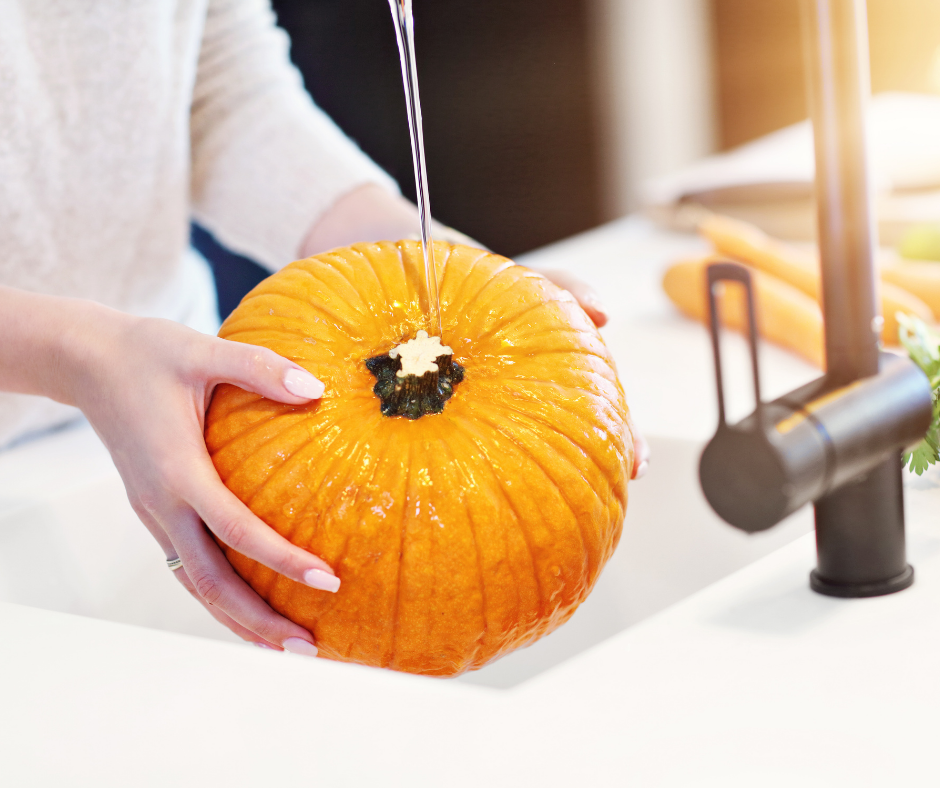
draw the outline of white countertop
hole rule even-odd
[[[696,246],[695,240],[663,235],[631,219],[530,256],[525,262],[569,267],[599,286],[615,312],[605,335],[618,361],[634,412],[657,451],[649,478],[632,486],[624,540],[591,598],[559,633],[462,681],[435,680],[268,652],[229,642],[161,630],[203,632],[189,611],[202,612],[180,592],[144,621],[132,613],[174,587],[156,546],[133,520],[112,467],[87,428],[66,431],[0,455],[0,593],[0,695],[0,784],[15,786],[116,786],[308,784],[330,786],[702,786],[856,786],[937,784],[940,725],[940,471],[907,484],[909,558],[918,573],[914,587],[897,595],[869,600],[836,600],[811,593],[806,576],[815,563],[808,511],[766,534],[749,538],[722,525],[704,509],[694,485],[694,454],[715,423],[710,349],[703,330],[675,316],[657,290],[663,262]],[[762,350],[768,398],[808,378],[814,371],[780,350]],[[746,391],[746,365],[729,371],[730,386]]]

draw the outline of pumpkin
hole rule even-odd
[[[256,286],[223,324],[220,337],[267,347],[305,368],[327,384],[323,399],[299,406],[277,403],[229,385],[218,386],[207,414],[205,438],[222,481],[268,525],[293,542],[328,561],[343,582],[337,594],[315,590],[288,579],[222,545],[234,568],[273,608],[313,633],[322,657],[444,677],[477,668],[548,633],[567,620],[590,591],[620,537],[634,457],[630,417],[612,359],[594,325],[569,294],[540,275],[499,256],[466,246],[435,243],[444,341],[426,336],[424,265],[420,242],[357,244],[295,262]]]

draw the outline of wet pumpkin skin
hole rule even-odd
[[[223,324],[220,337],[268,347],[310,371],[327,384],[323,399],[300,407],[276,403],[226,384],[217,388],[206,419],[206,443],[223,482],[278,533],[329,562],[343,583],[336,595],[306,587],[226,548],[234,568],[273,608],[313,633],[322,657],[446,677],[475,669],[546,634],[565,622],[588,594],[620,538],[634,456],[630,417],[611,357],[592,322],[569,294],[539,275],[504,258],[469,247],[435,243],[444,338],[465,373],[441,412],[414,419],[384,416],[366,360],[387,352],[425,328],[423,262],[419,242],[357,244],[293,263],[257,286]]]

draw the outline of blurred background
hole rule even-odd
[[[807,117],[798,0],[473,0],[414,0],[417,60],[422,96],[429,182],[434,216],[510,257],[619,217],[638,207],[642,184],[715,152],[729,149]],[[387,0],[273,0],[278,19],[293,39],[292,55],[314,100],[374,159],[398,181],[404,194],[414,199],[414,182],[397,48]],[[872,89],[940,94],[940,2],[936,0],[868,0]],[[193,241],[214,266],[223,318],[265,273],[251,262],[225,251],[201,228],[193,227]]]

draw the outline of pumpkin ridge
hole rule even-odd
[[[465,507],[467,514],[467,520],[473,543],[476,560],[476,565],[481,597],[481,608],[482,626],[480,634],[477,636],[472,655],[466,658],[466,663],[472,665],[476,663],[483,648],[483,644],[489,631],[489,626],[486,583],[482,563],[482,558],[476,530],[469,512],[469,507]],[[442,441],[436,449],[447,452],[453,462],[457,460],[456,456],[449,448],[446,441]]]
[[[255,504],[258,495],[262,493],[266,486],[277,481],[281,475],[288,474],[294,465],[303,463],[305,457],[304,452],[310,448],[320,448],[315,443],[315,439],[309,438],[302,443],[285,459],[275,468],[271,469],[259,485],[243,502],[250,508]],[[290,531],[280,534],[289,539],[295,525]],[[259,446],[260,450],[271,441],[267,441]],[[327,446],[331,446],[335,438]],[[301,423],[301,426],[306,428],[305,424]]]
[[[450,297],[450,303],[459,303],[463,300],[464,292],[477,268],[481,263],[489,261],[489,258],[502,259],[506,259],[494,254],[490,252],[484,252],[478,257],[477,257],[469,263],[456,292]],[[502,266],[498,271],[491,272],[493,277],[505,270],[506,266]],[[510,266],[516,265],[510,261],[506,260]]]
[[[488,462],[480,464],[489,470],[493,483],[492,489],[496,489],[512,513],[517,527],[528,552],[531,561],[532,575],[538,594],[538,611],[536,619],[541,619],[545,616],[546,604],[546,599],[537,561],[523,520],[511,499],[506,493],[496,472]],[[457,431],[465,432],[468,441],[474,445],[478,450],[481,448],[478,436],[470,432],[467,425],[454,422],[451,426]],[[532,634],[538,630],[538,625]]]
[[[503,555],[513,581],[510,585],[514,592],[514,600],[513,617],[516,623],[508,634],[500,630],[495,651],[489,657],[484,664],[487,664],[513,648],[515,643],[520,640],[520,631],[525,629],[521,591],[522,584],[516,571],[517,565],[512,561],[508,528],[499,528],[502,537]],[[476,485],[472,472],[468,470],[465,463],[457,457],[457,452],[454,452],[456,465],[464,479]],[[471,447],[471,451],[476,450],[476,445],[468,436],[455,433],[451,436],[462,441],[463,445]],[[472,511],[468,498],[464,496],[464,509],[468,520],[473,520]],[[536,573],[532,572],[532,578],[541,604],[541,592]],[[526,545],[530,560],[534,564],[531,548]],[[477,664],[470,669],[478,669],[484,665]],[[521,524],[517,523],[519,532],[522,532]]]
[[[589,589],[591,585],[590,581],[593,569],[591,555],[593,546],[589,544],[585,534],[584,529],[577,511],[554,477],[548,471],[535,453],[531,449],[520,443],[510,434],[499,430],[497,425],[484,416],[477,416],[478,421],[488,425],[505,440],[514,447],[516,454],[533,463],[542,473],[545,478],[555,489],[560,499],[568,509],[577,527],[580,539],[583,557],[582,574],[582,583]],[[600,504],[604,500],[597,494],[592,485],[588,482],[592,494]],[[542,443],[543,447],[547,447],[560,456],[549,443]]]
[[[272,413],[266,418],[252,423],[236,434],[232,436],[227,436],[223,443],[214,443],[209,457],[214,457],[218,452],[222,451],[236,441],[244,437],[256,429],[282,416],[284,413]],[[225,417],[226,422],[231,415],[240,413],[247,409],[249,405],[257,404],[257,399],[251,402],[241,405],[227,412]],[[259,396],[258,399],[264,399]]]
[[[290,318],[299,322],[309,321],[309,315],[318,316],[328,312],[327,308],[322,303],[314,305],[307,297],[300,297],[295,293],[289,291],[288,285],[293,285],[296,289],[297,283],[289,282],[279,282],[254,295],[246,296],[246,301],[250,303],[269,298],[270,302],[262,306],[255,304],[256,308],[263,312],[272,309],[283,309],[284,305],[280,301],[285,301],[296,309],[295,305],[299,305],[300,309],[308,314]],[[302,268],[291,269],[291,274],[297,277],[307,276],[312,278],[326,293],[316,293],[317,296],[328,295],[335,296],[337,301],[353,309],[352,305],[346,303],[345,298],[336,291],[331,284]],[[358,318],[372,317],[354,310]],[[327,272],[336,270],[324,266]]]
[[[339,488],[347,488],[350,480],[360,465],[362,450],[347,458],[348,471],[336,485]],[[341,546],[335,555],[331,557],[331,563],[334,567],[341,567],[349,554],[350,534],[346,532]],[[359,642],[363,623],[360,618],[356,623],[356,636],[349,638],[348,645],[340,655],[343,660],[350,660],[353,651]],[[316,624],[330,615],[338,602],[337,597],[324,597],[324,606],[317,615]],[[372,469],[368,478],[360,486],[360,490],[368,487],[382,466],[380,460],[372,463]],[[376,447],[374,451],[375,456],[380,459],[385,456],[392,438],[390,434],[380,448]],[[316,534],[311,532],[310,537],[305,544],[294,543],[313,554],[311,547]],[[304,509],[304,514],[318,503],[317,496],[313,495]],[[359,495],[358,491],[356,496],[350,505],[354,507]],[[322,474],[320,481],[321,486],[325,478],[326,474]],[[366,433],[366,428],[359,431],[360,436]],[[356,443],[361,446],[362,442],[357,438]],[[324,508],[323,511],[328,514],[328,509]],[[355,456],[356,462],[352,461]]]
[[[408,293],[408,277],[405,263],[401,251],[397,244],[378,243],[378,244],[358,245],[354,248],[366,261],[381,284],[382,290],[386,297],[386,304],[390,306],[396,300],[393,295],[399,288]],[[389,252],[389,245],[393,248],[401,267],[388,265],[380,258]],[[383,278],[385,274],[395,276],[400,274],[401,281],[387,281]],[[373,253],[377,254],[378,258],[374,257]]]
[[[305,551],[316,554],[311,548],[317,533],[313,528],[306,542],[293,539],[297,529],[308,522],[311,511],[320,504],[318,493],[329,475],[329,471],[336,463],[335,452],[329,452],[334,461],[320,474],[317,487],[293,519],[290,529],[281,534],[287,539]],[[327,455],[327,449],[333,446],[340,437],[348,439],[349,435],[337,433],[326,446],[320,446],[312,439],[295,452],[289,460],[296,458],[299,465],[316,456],[304,456],[304,451],[308,449],[320,450],[320,455]],[[352,459],[359,460],[363,454],[360,450],[346,458],[339,458],[347,467],[347,473],[341,477],[333,476],[334,486],[341,489],[346,487],[360,465]],[[322,619],[328,617],[338,600],[334,595],[324,595],[315,615],[314,623],[307,625],[314,629]],[[341,566],[347,555],[350,535],[346,534],[342,545],[336,555],[330,557],[330,563],[335,567]],[[354,443],[361,445],[359,437],[366,433],[366,428],[357,433],[355,441],[349,441],[348,445]],[[377,461],[373,466],[369,481],[373,479],[379,466]],[[294,582],[275,574],[275,582],[282,580],[289,585]],[[356,638],[350,639],[349,652],[356,644]],[[342,659],[348,659],[349,654],[341,654]],[[285,466],[281,466],[276,473],[280,473]],[[358,630],[361,631],[361,622],[358,622]],[[383,456],[378,450],[375,456]],[[382,448],[387,448],[387,440]],[[268,481],[274,481],[273,475]],[[328,514],[327,508],[322,512]]]
[[[312,458],[306,455],[308,449],[327,457],[327,450],[333,446],[340,436],[338,432],[324,445],[318,443],[316,438],[310,437],[296,448],[293,453],[272,472],[265,476],[259,485],[243,503],[250,508],[260,493],[280,475],[287,472],[287,468],[293,464],[301,464]],[[293,533],[302,519],[299,515],[291,524],[290,528],[282,532],[277,529],[273,529],[298,546],[303,547],[292,540]],[[327,421],[318,431],[318,435],[329,434],[335,424]],[[313,491],[310,499],[301,511],[305,514],[310,506],[316,498],[316,494],[319,489],[319,483],[317,490]],[[327,476],[324,471],[320,476],[320,485]],[[334,464],[336,461],[335,454],[329,455]]]
[[[354,246],[350,248],[356,256],[362,260],[363,267],[368,269],[371,273],[377,284],[379,290],[384,300],[384,305],[386,309],[391,306],[393,300],[390,296],[386,288],[384,283],[378,273],[375,266],[371,264],[369,258],[356,247]]]
[[[339,460],[347,466],[347,471],[340,483],[335,476],[338,488],[348,487],[349,481],[361,466],[361,459],[369,444],[362,441],[362,436],[369,434],[382,434],[365,427],[360,429],[354,441],[358,448],[348,456]],[[350,505],[354,507],[362,490],[373,480],[381,465],[380,459],[384,457],[392,438],[390,434],[381,446],[381,451],[376,447],[374,453],[377,461],[372,463],[372,468],[368,479],[364,480],[352,501]],[[347,533],[342,546],[333,562],[340,565],[348,554],[349,534]],[[315,534],[311,534],[311,538],[303,548],[309,551]],[[321,486],[326,477],[324,472],[320,479]],[[308,505],[313,505],[313,497]],[[332,441],[329,445],[333,445]]]
[[[525,378],[517,377],[504,382],[507,384],[518,382],[523,383],[527,386],[533,385],[550,386],[575,392],[597,399],[615,407],[617,403],[605,396],[588,388],[567,384],[552,380],[546,380],[539,378]],[[599,375],[598,378],[606,383],[612,383],[607,379]],[[480,386],[485,385],[489,381],[482,380],[477,384]]]
[[[358,336],[358,326],[351,323],[339,316],[335,310],[322,303],[315,306],[306,299],[285,293],[279,290],[272,289],[252,296],[247,296],[245,300],[254,301],[266,298],[281,298],[301,305],[320,320],[315,321],[320,328],[324,325],[329,329],[333,329],[343,337],[353,338]],[[345,306],[349,306],[329,284],[309,271],[299,268],[292,270],[309,276],[331,295],[336,296],[336,300]],[[259,310],[266,311],[275,308],[271,306],[264,307],[256,305]],[[355,312],[356,316],[363,317],[359,313]],[[304,318],[293,318],[299,321]],[[266,327],[261,330],[272,330]]]
[[[397,662],[398,639],[400,619],[402,576],[402,570],[405,548],[405,536],[408,512],[408,491],[410,483],[412,447],[408,444],[404,464],[405,471],[404,480],[404,502],[401,507],[402,515],[399,530],[399,560],[397,566],[395,598],[395,603],[392,616],[392,637],[390,645],[390,654],[388,666],[393,668]]]
[[[477,392],[487,391],[492,399],[501,401],[512,392],[524,394],[533,386],[557,391],[557,399],[562,400],[570,400],[585,397],[591,399],[595,408],[605,411],[612,410],[616,412],[623,402],[623,398],[619,390],[615,388],[613,381],[588,369],[576,369],[577,377],[584,378],[590,375],[591,379],[586,382],[593,385],[586,387],[567,383],[562,380],[545,379],[543,369],[535,365],[536,369],[526,369],[520,364],[521,369],[515,369],[513,377],[501,380],[477,376],[476,381]],[[573,392],[566,397],[562,391]],[[491,360],[494,356],[486,356],[484,360]],[[555,396],[550,400],[555,402]],[[551,396],[547,392],[544,396]]]
[[[548,328],[537,331],[525,333],[524,338],[527,344],[532,340],[545,336],[557,337],[564,334],[571,334],[581,338],[586,335],[591,336],[591,332],[587,331],[582,328],[568,327],[563,329]],[[538,352],[539,356],[554,353],[568,353],[594,356],[602,359],[610,365],[611,359],[610,355],[605,356],[588,348],[581,348],[573,346],[568,348],[543,349],[539,348]],[[501,331],[507,330],[518,330],[516,326],[511,323],[507,323],[496,327],[490,331],[477,335],[481,337],[491,334],[497,334]],[[549,302],[539,305],[545,307],[556,305],[559,302]],[[605,344],[603,349],[607,350]]]
[[[497,297],[504,296],[517,284],[518,279],[513,280],[506,284],[504,274],[508,271],[512,271],[523,268],[510,260],[493,255],[496,259],[505,259],[504,263],[496,268],[484,284],[474,295],[469,307],[463,315],[467,322],[474,323],[479,322],[477,316],[487,308]],[[498,286],[505,286],[505,290],[501,290],[494,294],[487,292]],[[485,292],[487,301],[483,300]]]
[[[287,425],[271,436],[256,445],[256,452],[263,449],[273,441],[280,439],[291,430],[303,424],[303,418],[291,419]],[[226,466],[226,483],[238,474],[248,462],[254,459],[255,453],[241,458],[236,464]],[[281,413],[270,419],[265,420],[256,424],[241,437],[246,437],[260,430],[264,426],[272,423],[288,414]],[[258,490],[266,484],[267,476],[250,494],[244,493],[247,500],[243,501],[250,508],[249,501],[253,499]],[[217,450],[213,450],[211,456],[213,458],[236,442],[233,440]]]
[[[557,424],[543,417],[524,411],[514,404],[507,402],[496,405],[498,408],[516,413],[520,416],[524,417],[550,428],[557,430]],[[558,432],[569,442],[576,446],[590,462],[592,462],[601,474],[607,476],[603,472],[603,466],[595,457],[593,453],[589,451],[571,435]],[[614,450],[621,465],[625,464],[625,457],[620,448],[619,442],[612,444]]]
[[[473,259],[463,264],[458,257],[456,262],[451,262],[456,254],[457,247],[449,243],[447,253],[439,284],[439,294],[443,311],[446,302],[448,310],[453,303],[457,302],[467,281],[469,274],[478,262],[492,254],[482,250],[475,250],[480,253]],[[450,272],[458,272],[464,264],[466,269],[456,286],[457,291],[451,294],[447,292],[451,280],[459,274]]]
[[[415,294],[420,311],[422,321],[426,321],[426,306],[421,306],[423,292],[427,298],[423,253],[420,242],[413,242],[407,246],[402,242],[391,244],[397,251],[405,276],[405,283],[410,286],[406,290]],[[416,258],[411,265],[406,265],[406,256],[412,258],[411,249],[406,250],[407,247],[417,247]]]
[[[588,348],[556,348],[554,349],[539,349],[538,352],[539,357],[550,355],[564,354],[579,355],[600,359],[609,365],[610,359]],[[514,354],[510,352],[500,355],[521,355],[526,356],[531,355],[524,351],[522,353]],[[527,335],[526,336],[527,340],[537,335]],[[515,346],[514,350],[520,350],[519,346]]]
[[[244,328],[230,326],[223,326],[223,331],[219,333],[223,338],[248,344],[263,346],[263,341],[270,341],[271,335],[279,336],[283,335],[312,337],[310,331],[305,332],[301,327],[294,328],[280,324],[275,330],[268,325],[262,327]],[[358,338],[356,334],[337,323],[328,322],[334,318],[324,310],[317,314],[317,343],[325,347],[339,340],[344,341]],[[255,338],[260,337],[262,342]],[[255,316],[253,320],[259,320]]]
[[[432,241],[432,247],[435,251],[434,255],[435,265],[437,269],[438,277],[438,287],[439,295],[443,288],[444,279],[448,269],[450,260],[455,248],[453,244],[446,242],[440,242]],[[443,257],[439,257],[437,252],[439,248],[443,248],[444,253]],[[421,242],[417,242],[423,257],[423,251]]]
[[[353,281],[352,268],[351,262],[338,253],[327,252],[321,255],[317,255],[315,259],[322,259],[323,265],[317,267],[317,274],[307,268],[301,269],[317,281],[341,302],[352,309],[362,318],[377,323],[377,317],[363,297],[361,290],[357,289]],[[337,278],[349,291],[352,297],[342,294],[333,282],[327,279]],[[374,268],[370,266],[363,266],[369,269],[374,273]],[[319,275],[321,269],[324,275]],[[352,303],[355,298],[357,303]]]
[[[585,459],[593,465],[600,476],[606,480],[606,474],[601,463],[596,460],[591,452],[590,452],[570,435],[558,432],[565,440],[573,445],[583,454]],[[504,406],[504,410],[510,410],[522,417],[546,426],[551,426],[550,422],[535,417],[518,410],[510,406]],[[599,502],[603,503],[604,497],[600,495],[590,480],[584,476],[585,482]],[[551,448],[555,455],[560,457],[570,464],[569,460],[556,449],[546,442],[542,444]],[[535,434],[535,430],[520,421],[514,422],[531,434]],[[619,461],[623,464],[623,456],[615,446],[615,451]],[[560,486],[553,480],[555,487]],[[610,484],[607,488],[610,492]]]
[[[517,323],[521,318],[533,311],[550,306],[554,302],[537,302],[528,306],[520,312],[510,315],[504,313],[500,317],[504,322],[497,324],[486,330],[475,334],[473,339],[475,343],[479,343],[483,340],[491,337],[501,331],[509,330],[511,331],[518,330]],[[526,340],[534,335],[526,334]]]

